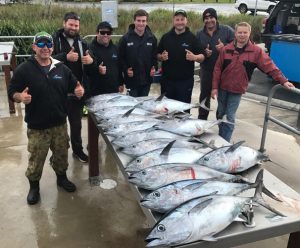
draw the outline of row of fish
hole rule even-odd
[[[150,97],[138,98],[113,93],[95,97],[90,100],[88,107],[96,118],[98,124],[110,138],[117,150],[133,158],[124,168],[129,174],[128,180],[139,187],[152,191],[141,199],[141,205],[154,211],[168,214],[155,225],[147,238],[148,243],[147,247],[176,245],[201,240],[212,241],[216,240],[214,236],[235,220],[246,221],[238,217],[244,210],[245,206],[252,200],[279,215],[283,215],[265,203],[261,195],[262,191],[274,199],[278,200],[273,194],[264,187],[262,180],[262,170],[254,183],[237,174],[269,158],[255,150],[243,145],[243,142],[217,148],[213,141],[205,142],[199,136],[224,120],[212,121],[195,120],[185,113],[178,119],[176,114],[200,105],[187,104],[161,97],[157,98]],[[255,196],[251,198],[238,197],[237,195],[251,188],[256,188]]]

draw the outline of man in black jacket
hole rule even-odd
[[[178,10],[174,13],[173,22],[173,28],[167,33],[162,36],[158,46],[158,59],[162,61],[163,81],[162,93],[165,92],[167,97],[173,99],[188,103],[191,102],[192,91],[194,83],[194,65],[195,61],[200,62],[204,61],[204,51],[200,49],[200,46],[197,41],[195,35],[191,32],[187,26],[187,13],[183,10]]]
[[[148,13],[144,10],[141,9],[136,11],[134,15],[134,23],[129,25],[128,31],[121,39],[119,43],[119,54],[126,87],[130,90],[129,94],[134,97],[143,96],[147,96],[150,90],[150,88],[157,65],[156,53],[157,47],[157,40],[156,38],[147,25],[148,17]]]
[[[95,60],[93,64],[92,69],[89,69],[89,96],[93,96],[101,94],[111,93],[118,92],[123,92],[123,79],[119,61],[118,50],[111,40],[111,37],[113,30],[112,26],[107,22],[105,21],[98,24],[96,32],[96,36],[91,42],[89,51],[93,54],[94,60]]]
[[[84,93],[84,89],[68,68],[57,60],[51,58],[53,47],[53,41],[51,35],[45,32],[39,32],[35,36],[32,48],[36,54],[19,66],[14,72],[8,91],[8,95],[12,101],[25,103],[25,122],[27,122],[28,149],[29,155],[28,167],[26,171],[26,175],[30,184],[30,189],[27,198],[28,204],[35,204],[40,200],[39,187],[39,181],[42,175],[43,167],[49,148],[52,152],[52,166],[57,176],[57,185],[63,188],[68,192],[72,192],[76,190],[76,186],[68,180],[66,173],[68,166],[68,157],[69,139],[67,131],[66,118],[66,107],[67,96],[69,92],[73,92],[76,97],[81,98]]]
[[[68,12],[64,17],[63,28],[57,31],[53,36],[54,46],[53,57],[61,61],[70,68],[73,73],[85,88],[86,87],[87,81],[87,76],[85,72],[87,66],[93,63],[93,58],[89,55],[87,45],[80,37],[79,33],[80,27],[80,18],[75,12]],[[72,144],[73,155],[82,162],[88,162],[88,156],[83,151],[81,132],[82,126],[81,122],[82,116],[82,111],[84,103],[83,99],[78,100],[73,94],[69,94],[67,105],[68,117],[70,126],[71,146]]]

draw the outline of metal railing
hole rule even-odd
[[[277,119],[270,115],[270,109],[272,101],[273,96],[278,89],[282,89],[283,88],[287,90],[287,91],[291,91],[296,93],[300,95],[300,90],[296,88],[288,89],[279,84],[280,85],[275,85],[271,90],[269,94],[267,103],[264,121],[264,124],[262,134],[261,143],[259,151],[264,152],[265,150],[264,146],[265,146],[266,135],[268,127],[268,122],[269,120],[286,129],[296,134],[300,135],[300,109],[298,113],[297,128],[295,128]]]

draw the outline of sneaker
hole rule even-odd
[[[73,156],[79,160],[79,161],[83,163],[87,163],[88,161],[88,156],[82,151],[78,151],[80,152],[73,152]]]

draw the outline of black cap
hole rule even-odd
[[[182,16],[187,17],[187,14],[185,10],[181,9],[177,10],[174,14],[174,16],[180,15],[184,15]]]
[[[203,16],[203,21],[206,17],[210,16],[215,18],[216,20],[217,18],[217,13],[215,9],[213,8],[207,8],[203,13],[202,18]]]
[[[111,25],[111,24],[106,21],[102,21],[104,22],[100,22],[97,27],[97,32],[101,29],[110,29],[108,30],[113,31],[113,29]]]

